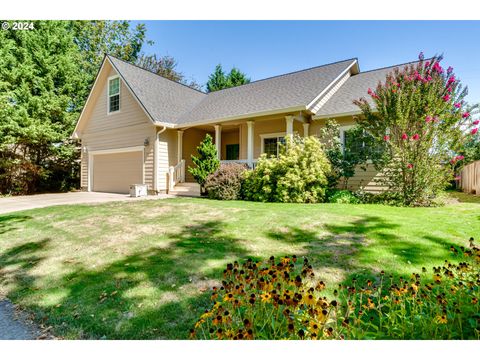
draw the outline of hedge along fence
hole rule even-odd
[[[460,173],[460,177],[459,184],[462,190],[467,193],[474,193],[480,196],[480,160],[464,166]]]

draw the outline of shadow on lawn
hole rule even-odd
[[[16,230],[15,224],[23,222],[32,218],[30,216],[20,215],[0,215],[0,235],[10,231]]]
[[[178,232],[169,234],[170,243],[160,243],[144,251],[134,253],[100,268],[95,268],[90,264],[71,262],[62,264],[69,272],[57,280],[52,273],[47,280],[31,270],[44,258],[50,239],[27,243],[13,248],[0,255],[0,279],[4,278],[16,284],[7,296],[17,303],[28,304],[31,310],[48,325],[54,326],[55,334],[69,338],[148,339],[170,339],[185,338],[198,317],[210,304],[210,287],[221,281],[225,263],[235,259],[242,260],[250,256],[241,244],[243,240],[228,235],[222,221],[202,221],[185,227]],[[347,283],[354,277],[373,277],[379,270],[374,262],[376,252],[372,250],[371,238],[380,239],[374,244],[392,256],[396,254],[401,261],[421,264],[422,260],[439,260],[439,266],[443,261],[443,257],[429,250],[438,246],[448,249],[451,244],[448,240],[426,235],[427,243],[418,244],[403,240],[394,232],[399,226],[381,217],[365,216],[349,223],[330,224],[317,228],[288,227],[282,231],[268,232],[267,237],[289,244],[300,245],[314,266],[345,271]],[[59,294],[61,299],[47,305],[45,299]],[[401,263],[394,275],[405,275]],[[39,289],[32,288],[38,284],[46,284]],[[268,256],[285,254],[264,254]],[[371,258],[372,264],[365,262]]]
[[[423,236],[424,241],[410,241],[405,237],[399,236],[398,231],[399,225],[379,216],[364,216],[356,220],[339,224],[327,224],[317,228],[304,229],[297,227],[289,227],[286,231],[266,233],[269,238],[303,246],[312,266],[328,271],[330,275],[337,272],[337,279],[341,280],[343,273],[346,284],[351,283],[351,278],[363,279],[376,277],[383,269],[382,264],[378,262],[379,258],[387,259],[395,258],[396,269],[389,269],[388,273],[394,276],[409,276],[407,268],[414,266],[419,273],[424,263],[435,262],[440,266],[445,259],[445,252],[455,243],[443,238],[427,235]]]
[[[65,264],[71,271],[60,279],[52,279],[51,284],[36,290],[32,288],[34,282],[41,279],[28,273],[43,258],[36,254],[48,244],[47,240],[36,243],[32,242],[9,250],[0,256],[0,272],[9,271],[9,277],[19,283],[7,296],[15,303],[37,304],[29,308],[48,325],[53,325],[56,335],[75,338],[146,339],[166,339],[185,338],[199,314],[210,305],[210,292],[211,286],[220,282],[223,268],[228,260],[228,255],[242,258],[247,256],[238,239],[225,235],[222,229],[224,225],[218,221],[208,221],[187,226],[177,233],[169,234],[172,242],[165,246],[153,247],[145,251],[132,254],[99,269],[92,268],[91,264],[86,264],[71,262]],[[42,300],[53,294],[64,294],[61,301],[50,306],[42,305]]]

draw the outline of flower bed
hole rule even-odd
[[[249,259],[242,264],[235,262],[226,266],[222,287],[213,289],[212,298],[213,306],[200,316],[190,334],[192,338],[203,339],[480,339],[480,308],[478,303],[480,279],[480,250],[471,239],[469,248],[451,247],[452,253],[470,261],[451,262],[447,261],[430,272],[424,268],[418,273],[413,273],[409,279],[399,278],[381,272],[376,278],[361,282],[353,278],[348,286],[340,285],[338,289],[328,289],[325,283],[316,276],[307,258],[301,260],[294,256],[285,256],[278,261],[273,257],[264,262]],[[326,294],[332,294],[334,298],[328,299]]]

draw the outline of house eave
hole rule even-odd
[[[309,111],[305,106],[296,106],[292,107],[272,110],[244,114],[227,117],[212,119],[203,121],[193,122],[187,123],[189,122],[179,124],[175,124],[174,128],[180,128],[196,126],[214,124],[230,121],[245,119],[250,119],[256,117],[275,115],[284,113],[288,113],[302,111]]]

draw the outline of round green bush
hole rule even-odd
[[[361,200],[357,197],[351,192],[347,190],[338,190],[333,192],[334,193],[329,196],[328,202],[332,203],[345,204],[359,204]]]
[[[322,148],[320,141],[315,137],[301,138],[297,136],[287,140],[286,145],[282,147],[278,158],[269,158],[265,155],[261,156],[254,171],[247,173],[243,188],[244,198],[252,201],[298,203],[316,203],[324,201],[328,183],[327,176],[331,171],[331,166]]]

